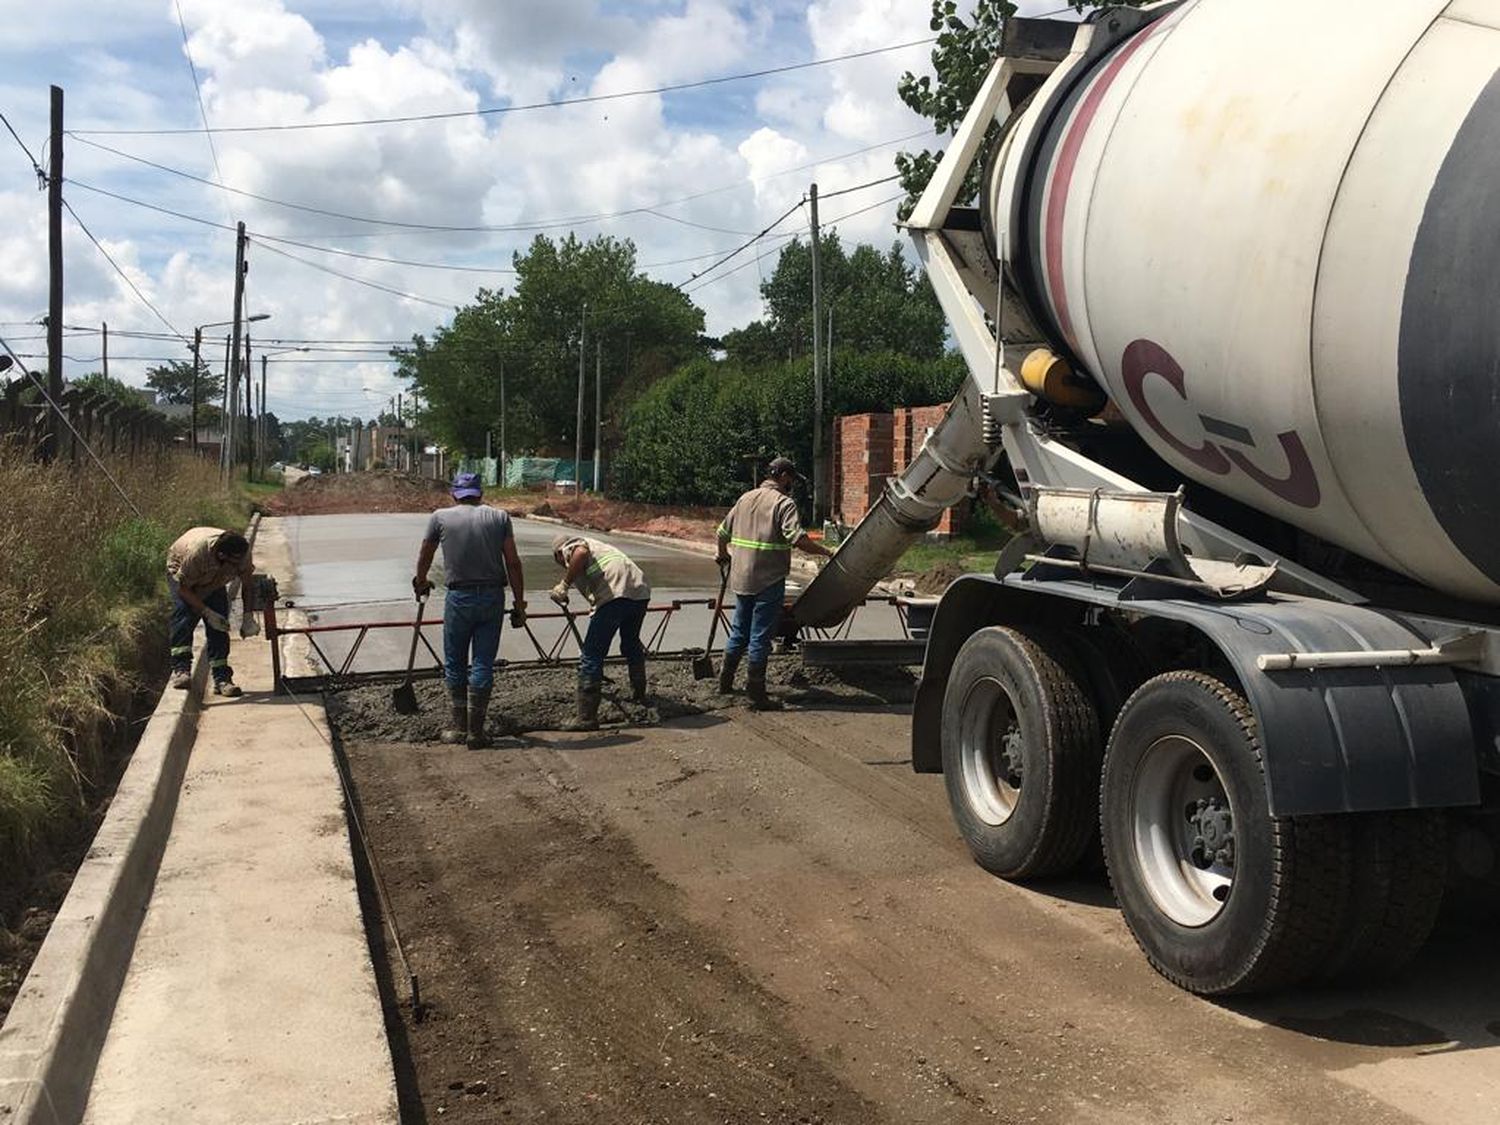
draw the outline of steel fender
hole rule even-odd
[[[929,629],[921,679],[915,696],[912,726],[912,762],[915,773],[941,773],[941,719],[948,674],[962,645],[979,629],[993,625],[1016,626],[1030,624],[1065,626],[1078,622],[1086,606],[1063,599],[1037,598],[1028,591],[1013,589],[989,575],[970,575],[959,578],[946,590],[934,612]]]
[[[1455,671],[1445,667],[1400,667],[1263,673],[1256,658],[1269,653],[1400,649],[1429,646],[1433,641],[1396,615],[1376,609],[1307,598],[1283,597],[1242,604],[1217,605],[1184,600],[1118,601],[1116,590],[1077,581],[1028,581],[1018,575],[1006,579],[1007,588],[1028,590],[1036,599],[1115,607],[1189,625],[1217,646],[1236,673],[1259,723],[1271,813],[1276,817],[1474,805],[1480,803],[1478,740],[1469,704]]]

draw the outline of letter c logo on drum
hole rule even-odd
[[[1165,381],[1184,401],[1188,401],[1186,375],[1181,366],[1163,347],[1153,341],[1140,339],[1127,346],[1122,359],[1121,374],[1126,393],[1139,416],[1165,443],[1191,463],[1214,475],[1228,475],[1235,466],[1269,492],[1287,502],[1308,509],[1316,508],[1321,500],[1320,486],[1304,444],[1295,430],[1279,434],[1278,438],[1289,469],[1285,477],[1275,477],[1259,468],[1238,448],[1223,449],[1209,440],[1198,446],[1190,445],[1169,431],[1147,400],[1145,386],[1148,377],[1153,375]],[[1254,450],[1257,446],[1250,432],[1229,422],[1220,425],[1226,436]]]

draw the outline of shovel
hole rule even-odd
[[[416,648],[419,639],[426,599],[425,595],[417,597],[417,608],[405,677],[404,681],[392,691],[391,701],[394,709],[398,714],[411,715],[418,713],[420,709],[413,686],[413,672]]]
[[[713,609],[706,647],[702,656],[693,658],[692,666],[694,680],[703,680],[712,678],[716,673],[711,653],[727,588],[729,573],[728,567],[721,569],[721,581],[718,598]]]

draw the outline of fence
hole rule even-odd
[[[155,454],[173,445],[174,439],[167,417],[147,406],[123,403],[100,392],[75,386],[67,386],[58,404],[72,429],[61,426],[56,458],[77,463],[86,460],[85,441],[99,456],[114,455],[130,458]],[[24,379],[11,380],[0,396],[0,439],[10,440],[39,455],[45,449],[51,432],[50,407],[38,395],[26,393],[31,385]]]

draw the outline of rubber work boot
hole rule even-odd
[[[768,694],[766,685],[767,665],[751,663],[747,669],[747,694],[751,709],[757,711],[780,710],[780,702],[771,698]]]
[[[468,690],[466,686],[459,689],[450,689],[451,715],[449,724],[441,733],[440,738],[443,743],[451,745],[460,745],[465,743],[468,732]]]
[[[492,688],[474,688],[469,692],[467,722],[467,737],[466,744],[469,749],[482,749],[489,745],[486,728],[487,713],[492,692]]]
[[[647,681],[646,664],[642,663],[628,665],[629,680],[631,688],[631,701],[643,705],[647,700]]]
[[[598,716],[602,694],[602,680],[587,681],[579,680],[576,697],[577,713],[575,719],[564,725],[563,729],[567,731],[593,731],[599,728]]]
[[[213,685],[213,693],[218,696],[229,698],[238,698],[243,694],[242,689],[231,680],[225,679],[215,681]]]
[[[730,654],[726,653],[723,658],[719,679],[718,690],[720,694],[731,694],[733,690],[733,683],[742,655],[741,653]]]
[[[191,685],[191,673],[187,670],[178,669],[173,671],[171,678],[170,685],[173,689],[180,690],[187,690]]]

